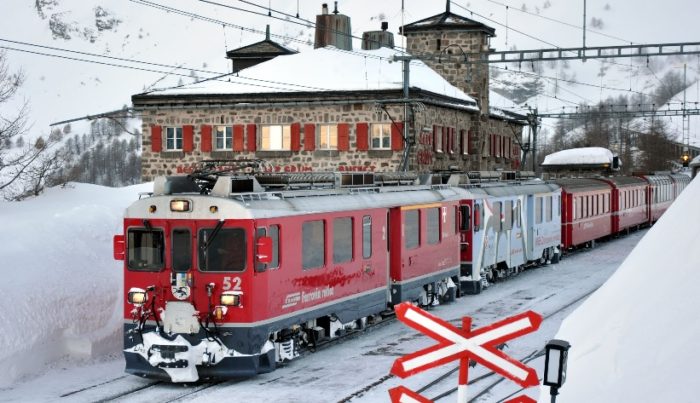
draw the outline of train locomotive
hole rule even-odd
[[[183,382],[251,376],[275,370],[277,366],[327,341],[384,319],[394,305],[406,300],[427,306],[451,301],[465,294],[479,293],[492,282],[534,266],[558,260],[563,251],[612,233],[615,211],[626,199],[619,183],[602,179],[581,187],[572,182],[548,183],[538,180],[477,183],[468,174],[424,175],[393,173],[315,173],[291,174],[247,173],[238,166],[231,172],[220,164],[208,163],[204,168],[186,176],[156,178],[154,191],[132,204],[126,211],[123,233],[114,237],[114,258],[124,261],[124,351],[127,373],[174,382]],[[607,233],[590,231],[583,238],[576,235],[590,220],[582,215],[598,198],[599,191],[602,207],[590,211],[608,215],[611,224]],[[651,190],[651,179],[635,178],[630,183],[644,183],[641,198],[647,202],[662,199],[660,189]],[[659,184],[675,189],[683,187],[682,177]],[[647,222],[657,216],[648,209],[644,212]]]

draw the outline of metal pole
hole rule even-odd
[[[404,108],[404,118],[403,131],[404,153],[401,165],[401,171],[405,172],[408,170],[409,140],[409,126],[408,108],[409,96],[409,72],[410,60],[406,59],[403,62],[403,86]]]
[[[532,142],[532,147],[533,171],[537,175],[538,171],[536,154],[537,152],[537,142],[538,120],[538,110],[536,107],[534,110],[532,128],[533,139]]]
[[[586,44],[586,25],[587,21],[586,20],[586,0],[583,0],[583,47],[585,50]],[[585,56],[584,59],[585,61]]]

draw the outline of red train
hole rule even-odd
[[[352,173],[264,174],[228,174],[213,163],[208,169],[187,176],[156,179],[153,194],[134,203],[126,211],[123,234],[114,237],[114,258],[124,260],[125,307],[124,346],[127,373],[179,382],[192,382],[202,379],[249,376],[274,370],[277,363],[297,357],[301,351],[377,320],[396,303],[409,300],[426,305],[450,301],[461,294],[479,292],[488,281],[558,257],[561,251],[641,224],[653,222],[688,181],[678,176],[576,180],[560,180],[557,185],[537,181],[475,185],[465,175],[433,176]]]

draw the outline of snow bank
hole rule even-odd
[[[569,356],[567,382],[561,390],[560,400],[567,403],[614,402],[697,402],[696,389],[692,384],[700,354],[697,343],[700,338],[700,322],[698,318],[700,271],[700,211],[697,200],[700,196],[700,182],[695,178],[672,206],[640,242],[612,277],[580,307],[565,320],[556,338],[570,341],[572,345]],[[548,390],[543,388],[540,402],[549,402]]]
[[[9,386],[22,375],[39,371],[46,365],[62,357],[82,358],[119,351],[121,346],[122,307],[121,303],[122,275],[120,263],[112,259],[112,236],[121,231],[121,222],[125,208],[138,197],[138,192],[151,190],[152,184],[146,184],[117,189],[85,184],[68,184],[65,188],[50,188],[41,196],[21,202],[0,202],[0,254],[3,271],[0,299],[0,355],[0,387]]]
[[[605,148],[597,147],[585,147],[560,151],[546,156],[542,164],[543,166],[552,165],[564,165],[587,164],[611,164],[613,159],[613,155],[611,151]]]

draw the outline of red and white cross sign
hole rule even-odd
[[[538,329],[543,317],[532,311],[513,316],[490,325],[471,331],[471,318],[463,318],[463,328],[460,329],[443,320],[407,302],[395,306],[397,317],[409,326],[435,339],[438,344],[397,359],[391,370],[392,374],[404,378],[425,370],[459,359],[464,366],[472,359],[525,388],[540,384],[535,370],[510,357],[496,348],[498,345]],[[466,378],[466,368],[460,378]]]

